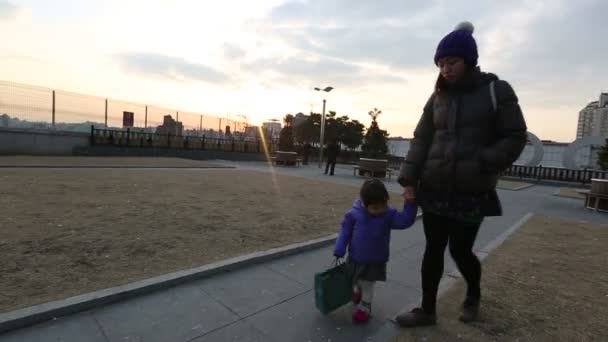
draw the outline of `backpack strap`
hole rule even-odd
[[[491,81],[489,85],[490,90],[490,94],[492,103],[492,106],[495,113],[497,110],[498,104],[497,106],[497,101],[495,89],[495,81]]]

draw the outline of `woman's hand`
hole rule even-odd
[[[416,198],[415,193],[415,188],[411,186],[409,186],[404,188],[403,196],[406,204],[410,204],[415,202]]]

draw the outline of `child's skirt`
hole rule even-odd
[[[387,265],[386,263],[358,263],[348,260],[348,264],[353,275],[354,282],[360,280],[373,282],[378,281],[386,281],[387,277],[386,275],[387,273],[386,269]]]

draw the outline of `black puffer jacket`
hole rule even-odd
[[[500,80],[493,74],[483,73],[476,69],[457,85],[450,87],[438,87],[425,106],[423,114],[418,124],[405,161],[400,171],[399,183],[403,186],[420,186],[420,191],[467,193],[486,193],[495,189],[500,172],[510,167],[519,156],[527,142],[526,125],[515,93],[508,83]],[[490,85],[493,80],[497,104],[497,111],[493,108]]]

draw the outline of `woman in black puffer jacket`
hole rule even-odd
[[[405,189],[406,198],[417,201],[424,213],[423,219],[426,245],[422,267],[422,283],[423,295],[422,306],[397,317],[397,322],[404,327],[436,324],[435,306],[438,286],[443,272],[444,251],[448,244],[452,256],[468,285],[467,296],[464,302],[461,320],[467,322],[475,320],[478,315],[481,293],[480,287],[481,265],[472,250],[479,229],[484,217],[502,215],[501,206],[495,190],[500,173],[510,167],[519,156],[525,146],[527,139],[526,124],[515,93],[508,83],[499,79],[496,75],[481,72],[477,65],[478,55],[476,43],[472,35],[474,26],[469,23],[462,23],[439,43],[434,60],[440,71],[435,90],[425,106],[399,177],[399,182]]]

